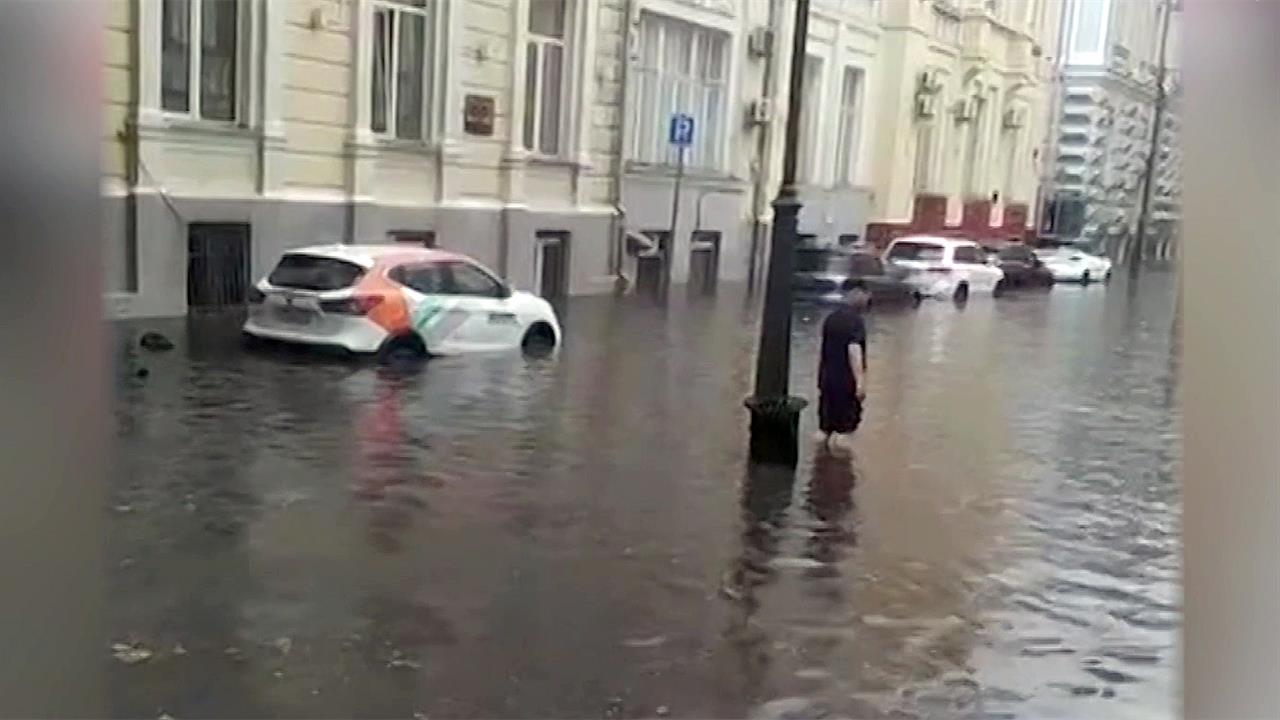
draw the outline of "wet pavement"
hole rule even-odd
[[[851,459],[824,452],[807,439],[796,474],[747,469],[745,398],[752,382],[756,310],[737,288],[690,301],[678,292],[665,311],[634,299],[574,298],[563,311],[567,342],[555,358],[479,357],[434,360],[419,372],[392,374],[369,365],[289,353],[243,353],[233,323],[219,318],[120,325],[116,469],[113,475],[108,538],[111,712],[115,716],[460,717],[1166,717],[1177,712],[1176,639],[1180,616],[1173,275],[1154,274],[1136,287],[1067,287],[958,308],[938,302],[872,317],[868,411]],[[812,397],[819,313],[798,311],[794,330],[794,389]],[[125,349],[145,329],[160,329],[179,343],[169,354]]]

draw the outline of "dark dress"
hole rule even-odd
[[[849,345],[858,344],[862,350],[864,371],[866,366],[866,330],[862,314],[850,306],[842,306],[831,313],[824,322],[818,375],[819,399],[819,422],[821,431],[825,433],[851,433],[857,428],[861,420],[862,406],[857,397],[857,389],[849,359]]]

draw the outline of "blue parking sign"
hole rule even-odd
[[[681,147],[685,147],[689,146],[693,143],[694,133],[694,118],[687,114],[677,113],[672,115],[670,125],[669,140],[670,144]]]

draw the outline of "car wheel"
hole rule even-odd
[[[398,366],[417,363],[425,360],[428,354],[425,345],[420,337],[415,334],[398,335],[388,340],[379,351],[378,356],[381,363],[385,365]]]
[[[953,298],[954,302],[959,303],[963,303],[967,302],[969,295],[969,288],[968,283],[961,282],[954,291]]]
[[[555,332],[549,324],[544,322],[539,322],[532,325],[525,334],[521,342],[521,347],[524,352],[533,356],[544,356],[550,353],[556,347],[556,339]]]
[[[1081,284],[1086,285],[1090,284],[1091,281],[1090,272],[1087,270],[1082,273],[1081,278]]]
[[[1000,279],[995,285],[993,289],[993,296],[998,297],[1003,296],[1008,286],[1007,279]]]

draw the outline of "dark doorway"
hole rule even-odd
[[[568,296],[569,242],[570,234],[564,231],[537,231],[536,237],[535,275],[540,296],[548,300],[561,300]]]
[[[716,231],[699,231],[693,236],[690,248],[690,266],[688,284],[689,294],[706,295],[714,294],[718,279],[721,234]]]
[[[212,310],[244,305],[250,284],[250,226],[246,223],[192,223],[188,227],[187,303],[191,311]]]

